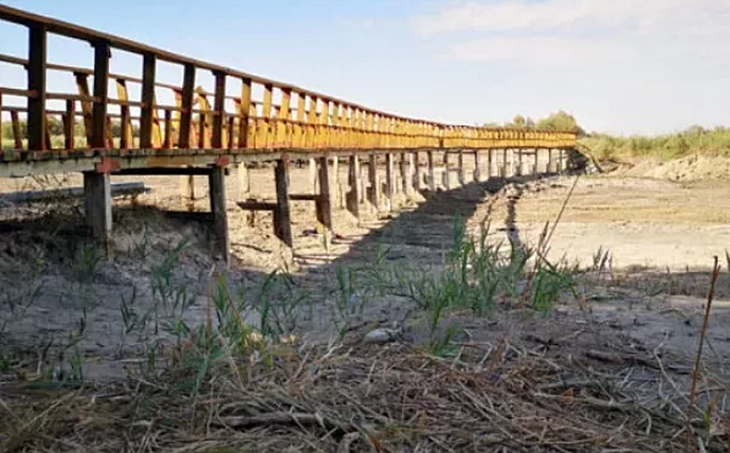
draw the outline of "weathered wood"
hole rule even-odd
[[[154,109],[156,66],[156,57],[154,54],[146,53],[143,58],[142,105],[141,109],[140,130],[140,148],[150,148],[154,145],[152,135],[154,115],[153,114]]]
[[[291,219],[289,197],[289,185],[288,170],[289,162],[283,159],[279,159],[276,163],[275,170],[275,179],[277,199],[276,207],[274,210],[274,231],[276,236],[285,244],[292,249],[293,246],[293,238],[291,226]]]
[[[90,229],[93,237],[98,244],[108,253],[108,243],[112,228],[112,204],[110,178],[109,173],[85,172],[83,176],[84,187],[86,224]]]
[[[516,175],[518,176],[522,176],[524,171],[523,166],[523,154],[522,149],[518,149],[516,150],[517,154],[517,162]]]
[[[359,220],[360,216],[360,212],[359,208],[360,204],[361,196],[360,172],[359,157],[355,155],[349,157],[348,174],[348,183],[349,189],[346,196],[346,208],[353,216]]]
[[[311,184],[312,190],[313,193],[317,193],[318,189],[317,166],[316,159],[312,158],[308,159],[309,171],[309,180]]]
[[[227,206],[224,168],[220,166],[213,166],[208,176],[210,207],[212,213],[214,234],[216,238],[216,247],[217,251],[226,265],[230,265],[230,242],[228,229]]]
[[[413,154],[413,162],[414,170],[412,174],[413,178],[412,184],[414,189],[418,192],[421,192],[422,188],[422,175],[420,161],[420,152],[416,150]]]
[[[320,157],[318,161],[319,196],[316,201],[316,215],[320,232],[325,233],[332,231],[332,198],[330,190],[329,161],[328,157]]]
[[[493,170],[494,160],[494,150],[489,149],[491,150],[487,150],[488,163],[487,170],[487,179],[491,178],[494,174]]]

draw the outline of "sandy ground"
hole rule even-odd
[[[526,318],[506,310],[487,320],[461,321],[470,336],[496,342],[505,337],[554,343],[565,355],[582,350],[609,348],[624,353],[651,355],[660,348],[686,372],[695,353],[714,255],[719,256],[724,268],[730,216],[729,180],[719,179],[677,182],[670,179],[629,176],[621,173],[579,177],[552,238],[549,256],[591,267],[600,248],[610,254],[604,270],[581,277],[582,304],[568,296],[546,317]],[[167,287],[176,289],[167,296],[190,305],[183,317],[192,323],[203,320],[216,262],[209,256],[210,232],[203,220],[161,212],[159,208],[184,212],[178,177],[117,178],[113,180],[143,181],[153,189],[134,208],[122,200],[115,204],[114,261],[97,261],[83,246],[80,211],[72,206],[38,207],[5,206],[0,245],[0,301],[4,323],[0,331],[4,355],[11,356],[10,351],[24,351],[26,365],[54,362],[46,356],[55,346],[75,344],[85,358],[87,372],[100,377],[117,376],[134,365],[152,337],[125,334],[124,306],[149,307],[157,277],[165,272],[160,265],[179,241],[188,237],[192,245],[181,252]],[[523,243],[534,244],[546,221],[555,221],[577,177],[497,179],[458,187],[453,177],[454,190],[427,195],[397,196],[397,212],[374,213],[365,203],[360,224],[342,208],[335,211],[335,238],[328,248],[315,230],[313,205],[306,202],[293,202],[295,245],[293,261],[272,234],[270,214],[251,215],[238,209],[231,196],[228,210],[234,266],[226,278],[235,293],[253,300],[267,274],[285,265],[291,270],[295,291],[276,294],[277,303],[305,294],[297,315],[280,311],[285,328],[314,341],[325,341],[332,335],[332,305],[338,297],[337,268],[359,269],[380,260],[392,266],[439,267],[451,242],[455,214],[465,217],[474,231],[485,218],[491,225],[490,241],[504,241],[516,231]],[[349,321],[353,330],[359,325],[385,325],[414,316],[412,302],[392,294],[360,303]],[[730,321],[730,279],[725,269],[718,282],[709,335],[715,367],[723,367],[730,355],[730,338],[723,326]],[[273,198],[273,170],[259,169],[251,171],[252,196]],[[292,170],[291,186],[301,193],[312,189],[307,168]],[[195,210],[207,210],[207,188],[203,178],[197,178]],[[26,189],[39,181],[15,180],[2,183],[1,191]],[[237,193],[237,178],[229,178],[229,194]],[[422,335],[417,325],[408,333],[416,340]],[[171,303],[166,317],[173,319],[177,309]],[[338,179],[344,184],[347,171],[341,166]],[[72,177],[62,184],[79,185],[79,177]],[[250,322],[258,323],[261,317],[251,313]]]

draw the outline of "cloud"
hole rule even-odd
[[[518,0],[465,1],[445,7],[432,14],[416,17],[410,23],[420,37],[436,42],[440,57],[466,61],[509,61],[534,65],[639,64],[654,62],[706,64],[724,67],[730,58],[730,49],[726,44],[730,38],[730,2],[722,0]]]

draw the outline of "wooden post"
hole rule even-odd
[[[546,174],[550,175],[552,172],[553,163],[552,162],[552,150],[549,148],[546,149],[547,157],[546,170]]]
[[[422,189],[422,184],[420,160],[419,158],[420,154],[417,150],[413,154],[413,161],[414,170],[412,174],[413,179],[412,184],[415,190],[419,193]]]
[[[442,184],[446,191],[451,190],[450,178],[449,159],[449,155],[448,151],[444,150],[443,153],[443,158],[442,163],[443,161]]]
[[[406,154],[407,158],[407,165],[408,169],[406,185],[406,195],[410,198],[416,185],[419,178],[418,176],[417,167],[414,162],[415,157],[418,155],[418,152],[410,152]]]
[[[503,149],[502,162],[502,175],[500,175],[504,178],[508,178],[508,166],[507,159],[508,151],[505,147],[505,149]]]
[[[534,151],[534,156],[533,171],[533,175],[536,176],[539,174],[539,170],[538,166],[539,162],[539,156],[538,149],[536,148],[532,151]]]
[[[244,162],[241,162],[236,165],[237,180],[238,186],[238,201],[244,200],[249,197],[250,193],[250,177],[248,168]]]
[[[330,189],[329,164],[327,157],[322,157],[318,159],[319,161],[319,169],[318,173],[319,185],[319,195],[316,202],[316,214],[318,222],[318,226],[321,230],[321,233],[326,235],[326,239],[329,240],[328,234],[332,229],[332,201]]]
[[[393,157],[393,153],[386,153],[386,193],[388,200],[388,210],[391,211],[394,209],[395,181],[395,177]]]
[[[399,167],[401,182],[401,187],[400,189],[402,193],[406,197],[410,195],[409,187],[410,175],[408,164],[410,155],[404,152],[400,153]]]
[[[380,192],[380,183],[377,171],[377,155],[371,152],[369,160],[368,174],[369,178],[369,182],[368,199],[371,204],[373,209],[376,214],[379,210]]]
[[[186,206],[189,211],[194,211],[195,195],[195,183],[193,175],[182,175],[180,181],[180,191],[181,197]]]
[[[517,149],[517,165],[516,170],[515,172],[517,176],[522,176],[523,174],[523,155],[521,147],[520,149]]]
[[[28,90],[36,92],[35,97],[27,97],[27,126],[28,150],[35,151],[42,151],[47,149],[46,139],[47,135],[46,100],[46,69],[47,37],[46,26],[42,24],[29,26],[29,56],[27,70]]]
[[[359,159],[357,155],[353,155],[349,157],[348,176],[348,181],[349,191],[347,192],[346,205],[347,210],[359,221],[360,217],[359,207],[361,198],[360,170],[359,165]]]
[[[488,179],[492,177],[493,173],[493,150],[489,148],[488,153],[488,158],[487,177]]]
[[[436,189],[435,171],[434,164],[434,160],[433,151],[428,151],[427,154],[428,176],[429,176],[429,190],[435,193]]]
[[[276,161],[275,174],[275,179],[277,199],[277,206],[274,212],[274,231],[276,236],[289,247],[293,248],[293,239],[291,225],[291,220],[289,200],[289,190],[288,169],[289,161],[282,159]]]
[[[93,124],[90,148],[105,148],[108,127],[107,118],[108,89],[109,73],[110,46],[108,41],[101,41],[94,44],[95,55],[94,74]]]
[[[97,172],[83,172],[85,214],[86,224],[91,230],[93,236],[97,243],[102,246],[108,255],[108,242],[112,227],[112,204],[110,182],[110,173],[97,173]]]
[[[212,216],[214,233],[216,238],[216,248],[227,267],[230,263],[230,246],[228,230],[228,224],[226,202],[225,175],[224,168],[219,166],[213,166],[208,177],[209,183],[209,191],[210,205]]]
[[[312,193],[316,194],[318,190],[317,177],[317,166],[316,159],[310,158],[308,162],[309,164],[309,179],[312,186]]]
[[[332,165],[331,180],[330,189],[332,193],[332,202],[333,206],[339,206],[339,192],[340,194],[339,185],[339,158],[336,156],[331,157],[332,161]]]
[[[458,153],[458,181],[461,187],[465,185],[465,174],[464,161],[463,150],[459,150]]]
[[[476,183],[481,181],[481,169],[480,154],[479,150],[475,150],[474,155],[475,164],[475,168],[473,174],[473,179]]]

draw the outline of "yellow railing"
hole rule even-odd
[[[252,149],[326,149],[541,148],[574,148],[577,136],[571,132],[524,130],[451,125],[393,115],[298,87],[192,59],[124,39],[1,5],[0,20],[27,26],[30,46],[27,59],[0,54],[0,63],[25,67],[27,74],[27,86],[7,87],[0,70],[0,123],[4,112],[9,113],[13,138],[11,147],[31,151],[101,149],[224,149],[233,153],[242,153]],[[47,42],[49,33],[89,42],[94,50],[94,68],[85,68],[48,63]],[[141,55],[143,60],[140,77],[110,73],[109,64],[111,53],[114,49]],[[49,70],[73,73],[76,85],[76,93],[49,92],[46,88]],[[183,67],[183,85],[179,86],[158,82],[156,74],[158,60]],[[196,75],[202,71],[212,72],[215,82],[211,90],[195,85]],[[55,143],[50,128],[51,121],[59,120],[63,128],[63,143]],[[165,90],[172,93],[173,105],[163,105],[156,101]],[[82,119],[85,144],[74,135],[78,117]],[[226,87],[236,78],[240,84],[240,93],[229,94]],[[141,86],[139,99],[131,99],[129,87],[134,84]],[[49,108],[49,101],[61,102],[66,108]],[[252,98],[255,88],[263,91],[259,99]],[[120,133],[112,134],[113,121],[119,126]],[[27,122],[27,132],[21,126],[24,118]],[[137,109],[141,112],[134,116],[131,109]]]

